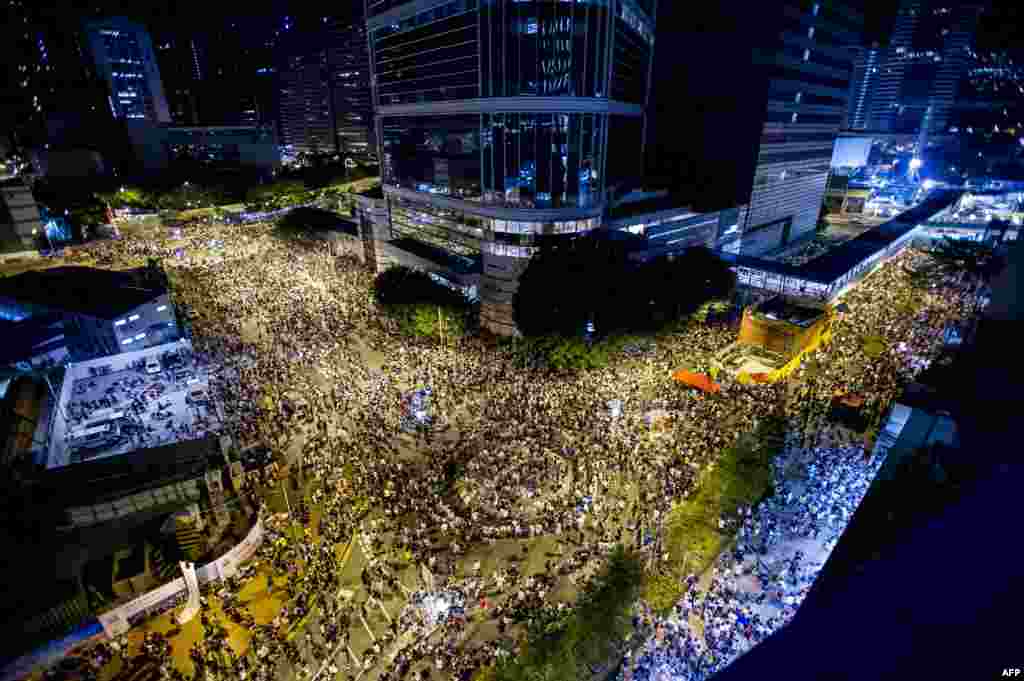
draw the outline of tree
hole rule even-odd
[[[727,266],[705,247],[689,248],[679,256],[659,258],[645,265],[636,265],[629,257],[636,245],[628,238],[603,234],[584,236],[546,247],[532,259],[520,279],[520,284],[513,303],[518,327],[525,336],[555,335],[579,336],[588,322],[593,322],[599,334],[605,336],[614,333],[653,332],[696,311],[704,302],[729,296],[735,285],[735,277]]]
[[[436,281],[426,272],[403,266],[393,266],[378,275],[375,284],[375,298],[385,311],[398,321],[403,332],[413,336],[438,338],[443,332],[445,337],[457,338],[465,334],[470,326],[470,319],[473,307],[463,294]]]
[[[568,336],[579,335],[588,322],[594,321],[597,315],[606,312],[617,289],[624,281],[625,252],[621,247],[603,236],[590,234],[546,245],[531,260],[521,277],[513,303],[517,326],[523,334],[530,336],[553,334]]]
[[[920,285],[930,286],[939,283],[948,277],[960,278],[965,277],[974,282],[986,282],[1003,268],[1004,258],[997,253],[993,245],[986,243],[953,239],[945,236],[940,243],[928,250],[930,261],[917,269],[912,278]]]
[[[568,613],[560,613],[554,608],[543,608],[534,612],[527,622],[528,635],[524,651],[516,657],[498,665],[494,676],[499,681],[567,681],[590,677],[592,666],[607,663],[619,655],[618,647],[629,633],[631,609],[638,595],[642,577],[642,568],[636,555],[625,551],[620,544],[610,554],[602,571],[584,586],[574,609]]]

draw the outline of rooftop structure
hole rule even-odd
[[[41,316],[58,315],[64,320],[69,352],[74,360],[84,360],[153,346],[175,340],[180,336],[166,284],[157,273],[144,269],[121,271],[68,266],[32,271],[0,280],[0,316],[15,321]]]
[[[118,271],[71,266],[65,266],[27,272],[0,280],[0,299],[12,300],[25,305],[84,314],[103,319],[113,319],[130,311],[166,292],[165,286],[146,277],[145,270]]]

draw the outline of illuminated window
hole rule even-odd
[[[814,16],[818,16],[820,9],[820,3],[814,3],[812,7],[812,15]]]
[[[131,344],[133,342],[133,338],[129,338],[122,341],[122,344],[125,345]]]
[[[796,123],[798,118],[798,114],[795,112],[793,112],[791,118],[791,123]]]
[[[814,28],[813,26],[808,28],[808,39],[813,39],[815,31],[815,26]]]
[[[794,99],[795,103],[799,104],[801,102],[802,96],[802,92],[797,92],[795,95]]]
[[[803,61],[805,62],[809,61],[810,55],[810,51],[809,49],[805,49],[803,53]]]
[[[140,315],[136,314],[128,317],[128,321],[130,322],[138,320],[140,317]]]
[[[144,331],[143,333],[137,334],[134,338],[134,340],[140,340],[146,337],[147,334]]]
[[[159,312],[164,310],[168,307],[165,305],[161,305],[156,308],[156,311]]]
[[[115,327],[124,325],[126,322],[126,320],[122,319],[120,320],[115,321],[114,325]]]

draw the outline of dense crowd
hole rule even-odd
[[[249,655],[233,656],[214,620],[203,619],[207,635],[192,656],[197,680],[210,668],[245,678],[270,679],[282,658],[296,663],[301,678],[374,670],[382,678],[458,678],[516,645],[526,623],[542,605],[569,608],[580,583],[594,573],[614,544],[654,545],[654,560],[664,560],[658,532],[673,502],[687,498],[723,450],[769,417],[784,418],[794,433],[819,433],[828,426],[827,409],[836,394],[858,393],[879,413],[903,384],[939,352],[943,326],[968,314],[972,288],[951,285],[921,294],[910,288],[903,268],[921,255],[908,251],[883,267],[844,298],[850,309],[838,321],[834,341],[801,369],[797,392],[785,385],[741,385],[722,375],[720,394],[682,390],[667,378],[679,366],[707,370],[715,353],[735,339],[735,327],[691,324],[628,364],[571,375],[543,375],[517,367],[513,355],[472,340],[455,349],[407,341],[374,308],[371,275],[348,261],[329,257],[322,244],[277,240],[268,226],[196,228],[193,245],[179,258],[172,247],[126,239],[108,243],[98,255],[110,264],[138,257],[165,257],[179,303],[193,312],[194,348],[215,372],[211,383],[225,409],[225,428],[238,446],[268,445],[280,460],[298,461],[313,479],[313,500],[322,509],[318,540],[271,528],[261,555],[286,582],[287,605],[272,623],[253,626]],[[764,544],[799,536],[833,537],[872,473],[847,432],[836,428],[804,487],[779,481],[778,509],[759,508],[722,520],[722,527],[741,527],[742,573],[769,585],[779,564],[752,566],[749,559]],[[787,617],[807,578],[799,559],[792,579],[749,600],[718,576],[701,602],[703,635],[688,631],[698,589],[690,589],[674,620],[662,624],[655,640],[671,642],[686,670],[711,670]],[[354,636],[382,603],[436,592],[457,593],[465,613],[412,620],[411,631],[401,631],[395,612],[357,655]],[[367,562],[356,595],[339,599],[337,551],[356,531]],[[399,435],[403,396],[418,385],[430,385],[433,428],[411,435]],[[305,642],[305,656],[286,633],[316,608],[321,623]],[[865,358],[862,349],[867,336],[882,338],[887,348],[882,358]],[[496,636],[470,637],[467,621],[494,621]],[[191,257],[214,237],[224,242],[221,258]],[[849,504],[822,502],[822,478]],[[818,451],[801,436],[789,443],[792,455]],[[655,411],[665,416],[656,434],[642,417]],[[261,505],[258,483],[243,490],[254,509]],[[227,608],[247,621],[228,587]],[[610,400],[621,400],[621,415],[608,414]]]

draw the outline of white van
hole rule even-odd
[[[145,366],[145,370],[147,374],[155,374],[161,372],[161,365],[159,359],[155,357],[151,357],[147,359]]]

